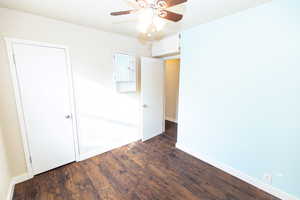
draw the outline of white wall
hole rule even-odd
[[[273,178],[272,186],[300,198],[300,170],[300,92],[300,1],[290,0],[275,0],[270,3],[247,11],[187,30],[182,35],[181,71],[180,80],[179,117],[178,147],[192,153],[200,158],[213,160],[237,170],[255,179],[262,180],[264,174],[271,174]]]
[[[0,129],[0,173],[0,199],[4,199],[3,200],[7,198],[9,187],[11,176],[11,174],[9,168],[8,160],[6,155],[6,151],[4,147],[4,143],[3,140],[1,126]]]
[[[112,76],[113,74],[113,67],[112,60],[114,52],[121,52],[139,56],[150,56],[151,52],[149,47],[140,44],[136,39],[115,34],[88,28],[29,14],[7,9],[0,8],[0,97],[1,101],[0,106],[1,111],[0,116],[3,120],[3,131],[9,159],[12,167],[12,174],[15,176],[26,172],[26,168],[20,133],[14,100],[14,96],[4,41],[4,37],[12,37],[21,39],[45,42],[55,44],[64,45],[69,47],[75,82],[75,91],[77,107],[79,114],[79,126],[81,141],[81,153],[88,153],[91,149],[106,150],[102,143],[114,142],[119,143],[123,141],[111,141],[110,138],[120,136],[118,139],[123,140],[134,139],[138,136],[139,112],[139,92],[132,94],[119,94],[115,93]],[[127,134],[131,134],[125,138],[121,136]],[[100,141],[99,138],[107,137]]]

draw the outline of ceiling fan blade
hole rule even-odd
[[[137,12],[139,10],[126,10],[128,11],[124,11],[112,12],[111,15],[114,16],[125,15]]]
[[[159,16],[159,17],[169,20],[176,22],[180,21],[183,17],[183,15],[179,14],[166,10],[162,10],[160,15]]]
[[[167,8],[172,7],[186,2],[189,0],[157,0],[156,4],[158,5],[160,1],[161,2],[165,2],[166,4],[165,8]]]

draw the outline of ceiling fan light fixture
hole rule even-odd
[[[163,19],[155,15],[153,15],[150,17],[149,17],[150,15],[146,15],[145,13],[146,16],[141,15],[141,17],[138,24],[137,28],[140,33],[153,33],[158,32],[162,30],[166,24],[166,21]]]
[[[151,24],[152,24],[154,15],[153,9],[149,8],[146,8],[142,9],[139,15],[138,25],[137,27],[139,32],[144,33],[148,32],[148,29]]]

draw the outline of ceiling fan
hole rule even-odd
[[[154,33],[155,33],[159,32],[162,28],[164,23],[162,19],[167,20],[174,22],[178,22],[183,19],[183,15],[167,10],[167,9],[180,4],[187,2],[187,0],[135,0],[129,1],[131,0],[126,0],[127,2],[134,9],[128,10],[109,13],[113,16],[128,15],[128,14],[139,13],[140,15],[140,20],[139,18],[141,28],[139,28],[141,33],[145,34],[150,37]]]
[[[187,0],[154,0],[156,1],[150,0],[135,0],[136,2],[137,3],[131,2],[131,4],[136,9],[123,11],[116,12],[112,12],[111,15],[114,16],[125,15],[135,13],[141,10],[142,9],[152,9],[153,11],[158,17],[166,19],[172,21],[176,22],[180,21],[183,17],[183,15],[179,14],[166,10],[168,8],[187,2]]]

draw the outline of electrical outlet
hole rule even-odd
[[[271,185],[272,183],[273,176],[270,174],[264,174],[263,176],[263,180],[267,183]]]

